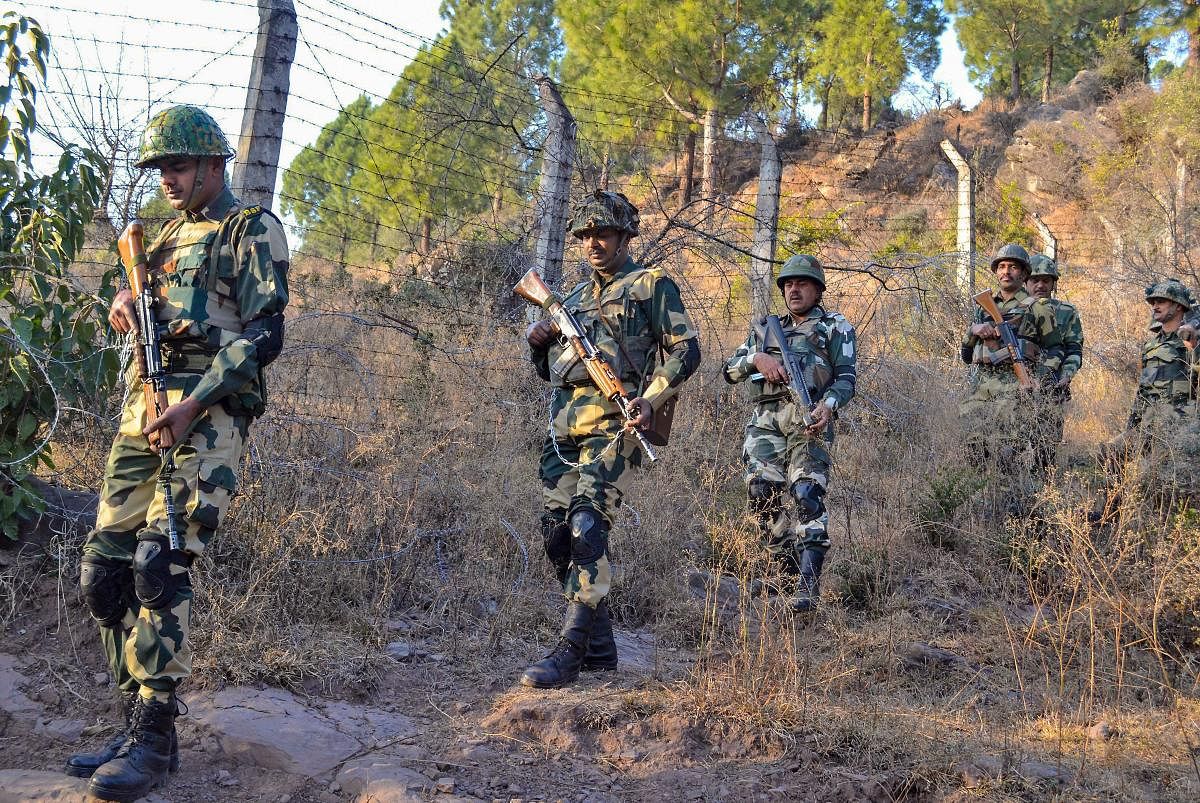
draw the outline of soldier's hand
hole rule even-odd
[[[645,398],[638,397],[631,400],[628,404],[629,413],[633,416],[627,423],[627,428],[635,427],[644,430],[648,429],[653,419],[653,409],[651,405]]]
[[[763,376],[767,380],[776,384],[785,384],[788,379],[787,374],[782,362],[774,357],[764,352],[760,352],[755,354],[752,360],[755,367]]]
[[[1197,329],[1194,325],[1187,323],[1180,325],[1177,331],[1181,339],[1185,341],[1191,348],[1195,348],[1197,340]]]
[[[988,340],[999,339],[999,332],[993,324],[989,323],[977,323],[970,327],[970,334],[981,339]]]
[[[160,451],[160,439],[162,430],[169,431],[172,443],[178,441],[178,435],[183,433],[192,422],[196,418],[203,412],[202,405],[189,397],[167,407],[160,416],[148,422],[142,433],[147,436],[152,449],[156,452]]]
[[[806,433],[813,436],[819,435],[826,429],[833,419],[833,412],[828,405],[822,402],[818,402],[812,409],[810,413],[813,423],[806,428]]]
[[[108,317],[109,322],[121,335],[137,330],[137,321],[133,303],[133,297],[130,289],[122,289],[113,300]]]
[[[526,331],[526,338],[531,348],[538,350],[544,350],[548,348],[554,339],[555,335],[554,327],[549,319],[544,319],[531,324]]]

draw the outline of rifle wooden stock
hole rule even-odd
[[[1008,351],[1013,362],[1013,369],[1021,388],[1031,392],[1037,388],[1037,384],[1030,373],[1010,325],[1005,321],[1001,312],[995,301],[991,290],[984,290],[973,297],[974,301],[991,317],[1003,343]]]
[[[144,227],[141,221],[136,219],[127,226],[118,239],[118,250],[125,268],[131,291],[134,297],[135,307],[139,304],[146,306],[147,310],[152,309],[152,296],[147,268],[147,257],[144,245]],[[156,332],[146,330],[141,321],[136,319],[138,347],[134,349],[136,367],[139,379],[143,382],[143,393],[148,413],[156,419],[170,405],[161,381],[161,376],[151,375],[147,353],[150,348],[158,352],[160,348]],[[175,443],[170,427],[158,430],[160,448],[167,449]],[[155,363],[161,363],[161,353]]]

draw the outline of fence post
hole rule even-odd
[[[949,139],[944,139],[941,143],[941,148],[954,166],[958,176],[956,249],[959,255],[958,286],[968,292],[974,292],[974,270],[975,246],[974,242],[975,212],[974,188],[971,169],[967,161]]]
[[[561,281],[566,222],[569,202],[571,178],[576,152],[576,122],[551,79],[543,74],[536,78],[541,104],[547,116],[549,127],[543,150],[537,197],[538,233],[535,252],[535,264],[547,284],[556,289]]]
[[[1057,239],[1044,221],[1037,212],[1033,212],[1031,216],[1042,240],[1043,246],[1042,253],[1046,256],[1053,260],[1057,260]]]
[[[776,235],[778,219],[782,164],[779,156],[777,144],[766,123],[756,112],[749,115],[749,120],[761,146],[759,178],[755,209],[755,217],[750,269],[751,312],[754,321],[770,313],[772,296],[772,271],[777,243]]]
[[[258,0],[260,25],[250,77],[232,180],[234,193],[246,203],[262,205],[268,209],[272,206],[290,84],[290,67],[294,60],[297,40],[297,20],[292,0]]]

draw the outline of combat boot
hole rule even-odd
[[[73,777],[86,778],[91,776],[98,767],[114,758],[126,740],[137,695],[137,691],[122,691],[119,695],[119,704],[124,721],[124,728],[116,734],[98,751],[72,754],[66,761],[65,773]],[[172,727],[169,772],[173,773],[177,771],[179,766],[178,739],[174,729]]]
[[[127,740],[114,758],[101,766],[94,773],[88,786],[88,793],[99,800],[130,803],[144,796],[167,779],[171,760],[172,737],[177,709],[176,699],[173,695],[165,702],[137,697],[131,717]]]
[[[556,688],[569,684],[577,679],[588,646],[597,611],[582,602],[572,601],[569,605],[558,645],[545,658],[526,669],[521,678],[521,684],[537,688]]]
[[[804,549],[800,557],[800,570],[796,590],[790,601],[792,610],[799,613],[808,612],[814,609],[819,600],[819,580],[825,556],[824,550],[810,549]]]
[[[597,607],[586,653],[581,666],[582,671],[613,671],[617,669],[618,663],[617,646],[613,636],[611,615],[607,600],[602,600]]]

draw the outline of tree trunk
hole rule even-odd
[[[862,103],[862,129],[864,133],[870,129],[871,125],[871,91],[869,87],[864,88]],[[873,62],[873,49],[868,49],[866,54],[865,63],[865,74],[870,75]]]
[[[610,178],[610,153],[606,147],[603,158],[603,162],[601,172],[599,178],[599,188],[607,191]]]
[[[502,210],[503,204],[503,188],[502,184],[498,183],[493,196],[492,203],[492,216],[494,220],[498,218]]]
[[[1045,73],[1042,86],[1041,99],[1041,103],[1048,103],[1050,99],[1050,93],[1052,80],[1054,53],[1054,47],[1051,45],[1047,47],[1044,56],[1044,67]]]
[[[702,195],[711,201],[716,195],[716,165],[718,129],[718,112],[714,105],[706,110],[704,118],[704,139],[702,157]]]
[[[432,218],[429,215],[422,217],[420,225],[420,241],[418,251],[422,256],[428,256],[431,251]]]
[[[684,158],[682,167],[681,186],[681,193],[682,205],[686,206],[692,199],[692,190],[694,182],[695,155],[696,149],[696,135],[694,129],[689,125],[684,145]]]
[[[1011,99],[1015,101],[1019,100],[1021,96],[1021,86],[1020,65],[1016,49],[1014,48],[1012,55],[1012,59],[1010,79],[1011,87]]]
[[[1190,69],[1195,69],[1200,68],[1200,10],[1193,11],[1193,16],[1187,25],[1188,45],[1188,53],[1186,65]]]
[[[823,130],[828,130],[829,97],[831,92],[832,84],[832,79],[826,78],[822,93],[821,104],[820,123],[819,127]]]

